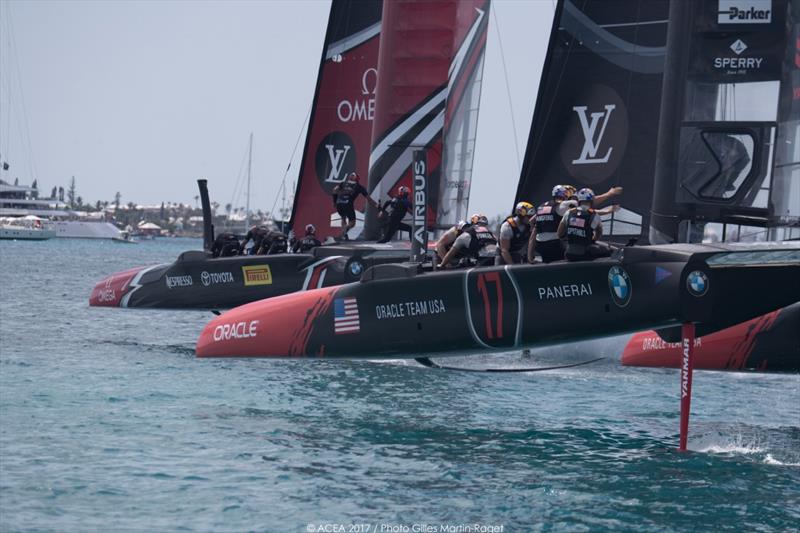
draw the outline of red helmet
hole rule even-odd
[[[404,186],[400,186],[398,189],[398,196],[404,197],[409,195],[409,188]]]
[[[358,173],[356,172],[351,172],[348,176],[348,180],[350,180],[356,182],[360,182],[360,177]]]

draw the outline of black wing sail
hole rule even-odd
[[[621,185],[626,189],[620,203],[623,209],[605,221],[604,234],[622,240],[637,236],[646,236],[652,197],[656,146],[669,6],[668,0],[562,0],[558,4],[540,85],[532,124],[516,198],[538,204],[550,199],[552,187],[557,184],[571,184],[578,188],[590,187],[600,194],[612,186]]]

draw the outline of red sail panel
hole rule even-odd
[[[382,31],[379,65],[380,74],[376,103],[370,160],[369,189],[373,198],[378,201],[384,201],[402,185],[410,186],[412,154],[414,149],[427,148],[429,167],[429,191],[438,191],[438,177],[441,168],[442,132],[449,71],[453,55],[458,2],[454,0],[386,0],[383,7],[384,23]],[[370,210],[367,218],[365,236],[370,239],[378,236],[378,226],[375,214]],[[435,205],[435,198],[429,198],[428,221],[433,222],[436,213],[429,205]]]
[[[332,189],[354,171],[363,176],[367,176],[375,101],[382,6],[380,0],[334,0],[332,4],[315,94],[292,213],[291,228],[301,235],[306,224],[313,223],[317,229],[317,237],[321,239],[340,234],[340,224],[332,199]],[[365,199],[359,198],[355,204],[357,211],[363,212]]]
[[[454,225],[458,220],[466,219],[472,175],[477,128],[479,104],[482,87],[484,61],[488,28],[490,4],[488,0],[473,0],[459,2],[455,36],[456,50],[450,70],[444,129],[444,158],[441,178],[439,184],[436,225],[441,227]]]

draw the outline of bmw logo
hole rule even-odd
[[[349,265],[348,269],[351,275],[356,277],[360,276],[363,271],[363,264],[359,261],[352,261]]]
[[[707,275],[702,271],[696,270],[698,271],[692,271],[687,277],[686,282],[687,288],[690,294],[696,297],[702,297],[707,293],[709,286],[709,280]]]
[[[614,266],[609,271],[608,276],[608,280],[610,292],[615,304],[620,307],[626,307],[630,301],[632,293],[632,283],[629,275],[622,267]]]

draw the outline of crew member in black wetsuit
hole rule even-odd
[[[274,255],[288,252],[288,236],[279,231],[269,231],[268,233],[262,241],[261,247],[257,254],[261,255]]]
[[[252,240],[253,244],[249,251],[251,255],[259,254],[264,240],[271,231],[265,226],[261,225],[253,225],[248,231],[244,238],[239,245],[239,254],[243,256],[246,252],[246,245]]]
[[[360,177],[356,172],[352,172],[343,183],[336,185],[333,190],[333,198],[336,209],[341,218],[341,223],[342,231],[341,238],[344,240],[349,240],[348,231],[356,225],[356,217],[354,203],[359,195],[363,195],[376,209],[380,208],[379,204],[369,196],[368,192],[360,183]]]
[[[492,232],[488,229],[488,218],[484,215],[478,215],[476,223],[472,225],[461,235],[456,239],[453,245],[442,260],[440,267],[446,267],[456,260],[472,260],[477,262],[481,256],[481,252],[489,250],[497,245],[497,240]]]
[[[384,203],[378,216],[383,220],[383,237],[376,242],[381,243],[386,243],[390,241],[399,228],[410,233],[412,228],[409,225],[402,222],[407,213],[411,212],[412,207],[409,198],[409,189],[404,186],[400,186],[396,195],[385,203]]]
[[[599,216],[592,207],[595,197],[593,191],[588,188],[582,188],[577,193],[578,207],[571,209],[562,219],[558,228],[559,237],[566,236],[567,244],[565,256],[568,261],[582,261],[611,256],[612,250],[609,245],[598,241],[602,234],[602,224]]]
[[[496,265],[514,264],[524,263],[527,258],[525,251],[528,245],[531,232],[531,219],[535,212],[534,206],[528,202],[523,201],[518,203],[515,208],[514,215],[506,219],[501,226],[499,241],[497,248],[495,262]]]
[[[224,232],[216,236],[211,249],[212,257],[226,257],[235,256],[240,254],[240,247],[238,238],[234,233]]]
[[[305,236],[301,239],[296,241],[293,246],[293,253],[307,253],[316,247],[321,246],[321,242],[315,237],[316,227],[312,224],[305,225]]]

